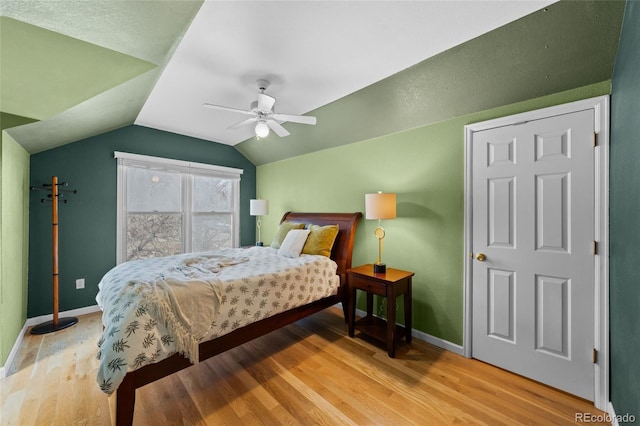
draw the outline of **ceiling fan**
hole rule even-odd
[[[251,117],[230,126],[228,129],[235,129],[250,125],[255,124],[255,133],[258,138],[265,138],[269,133],[269,129],[273,130],[279,137],[284,137],[290,134],[280,123],[283,122],[291,122],[314,125],[316,124],[316,117],[276,113],[273,108],[276,100],[275,98],[264,93],[270,84],[269,81],[260,79],[256,82],[259,88],[258,99],[252,102],[249,110],[245,110],[212,104],[208,103],[204,103],[204,107],[250,115]]]

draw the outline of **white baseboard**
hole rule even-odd
[[[455,344],[451,342],[438,337],[433,336],[429,334],[413,329],[412,332],[412,336],[431,344],[459,355],[464,356],[463,346]]]
[[[21,345],[28,326],[26,322],[25,323],[19,334],[5,363],[0,369],[0,379],[6,378],[6,373],[11,367],[19,349]]]
[[[47,314],[49,315],[44,315],[27,319],[14,344],[4,365],[0,369],[0,379],[5,378],[7,371],[9,371],[13,363],[28,328],[53,319],[53,314]],[[58,313],[61,317],[78,316],[100,311],[99,305],[92,305],[94,306],[85,307],[62,312]]]
[[[85,307],[62,312],[58,313],[60,317],[75,316],[79,316],[96,312],[100,311],[100,307],[97,305],[93,305],[91,306]],[[26,326],[33,326],[53,319],[53,314],[47,314],[49,315],[44,315],[27,319]]]
[[[412,329],[412,336],[416,338],[424,341],[433,345],[457,354],[463,356],[464,356],[463,347],[438,337],[433,336],[415,329]],[[366,315],[366,311],[356,309],[356,314],[362,317]]]
[[[619,421],[618,423],[617,417],[615,413],[615,410],[611,401],[609,401],[607,405],[607,412],[610,417],[612,426],[619,426]]]
[[[616,415],[615,410],[611,401],[609,401],[607,405],[607,414],[611,422],[612,426],[618,426],[622,423],[623,424],[635,424],[638,419],[636,414],[630,413],[629,412],[622,414]]]

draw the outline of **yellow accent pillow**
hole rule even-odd
[[[277,249],[281,247],[282,242],[283,242],[288,232],[293,229],[304,229],[306,225],[305,223],[298,223],[285,221],[280,224],[278,231],[277,231],[271,244],[271,248]]]
[[[328,225],[324,226],[314,225],[309,225],[308,229],[311,231],[304,245],[302,253],[307,254],[324,255],[322,256],[330,257],[332,248],[339,230],[339,225]]]

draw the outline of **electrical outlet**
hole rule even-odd
[[[83,278],[79,279],[76,279],[76,289],[84,289],[85,287],[85,279]]]

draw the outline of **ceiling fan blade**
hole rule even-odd
[[[263,93],[259,93],[258,96],[258,107],[261,111],[268,112],[272,111],[272,109],[275,103],[275,98],[272,97]]]
[[[256,117],[251,117],[228,127],[227,129],[235,129],[246,126],[250,124],[254,123],[259,119]]]
[[[223,106],[208,103],[204,103],[203,106],[207,108],[215,109],[232,112],[241,113],[247,115],[252,115],[255,113],[252,111],[250,111],[239,109]]]
[[[278,136],[283,137],[288,136],[290,133],[281,125],[277,122],[273,120],[267,120],[266,123]]]
[[[270,117],[280,121],[293,122],[302,124],[306,124],[315,125],[317,121],[316,117],[310,116],[305,116],[285,114],[274,113]]]

